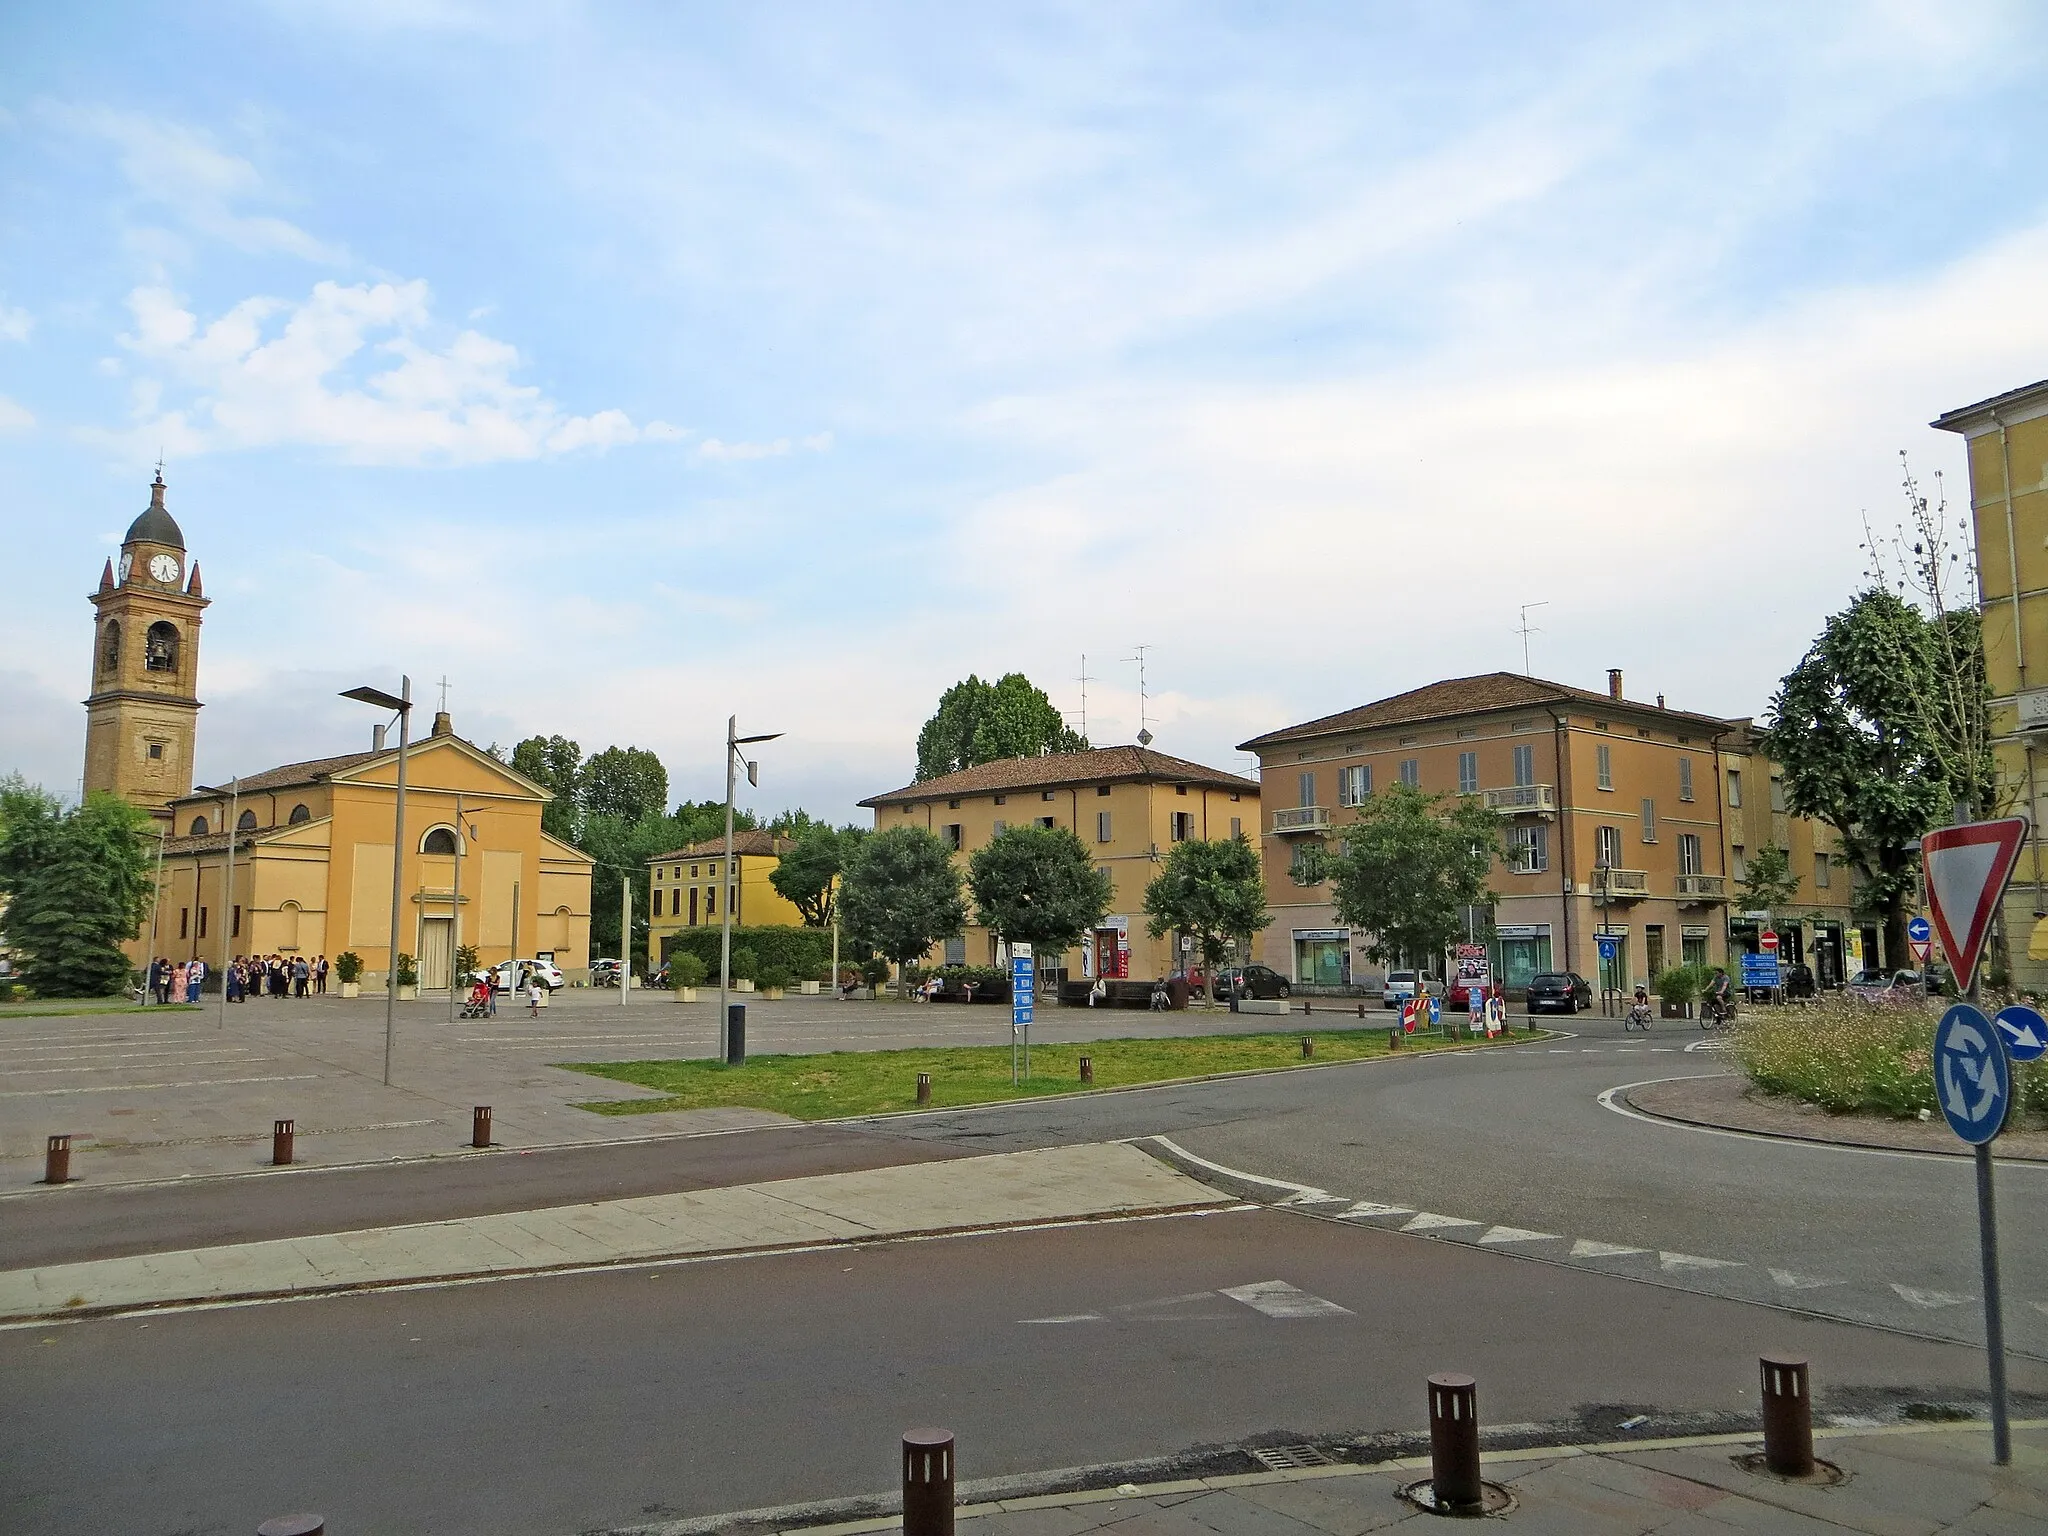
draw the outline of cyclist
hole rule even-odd
[[[1731,998],[1731,982],[1725,968],[1717,966],[1707,988],[1706,1005],[1703,1015],[1703,1023],[1725,1024],[1732,1013]]]
[[[1647,987],[1639,982],[1634,988],[1634,1000],[1627,1013],[1624,1023],[1625,1031],[1632,1028],[1639,1028],[1649,1032],[1651,1015]]]

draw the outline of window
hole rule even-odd
[[[1319,838],[1305,838],[1293,846],[1289,874],[1294,883],[1305,886],[1318,883],[1324,876],[1325,867],[1323,843]]]
[[[1513,747],[1513,782],[1516,787],[1528,787],[1534,784],[1533,746],[1525,743]]]
[[[198,920],[197,937],[202,940],[207,937],[208,919],[208,907],[201,905],[198,910]]]
[[[1170,819],[1170,840],[1176,842],[1189,840],[1193,835],[1194,819],[1192,813],[1175,812]]]
[[[1419,759],[1411,759],[1402,760],[1399,766],[1400,783],[1412,788],[1420,788]]]
[[[1339,769],[1338,800],[1339,806],[1355,806],[1364,804],[1372,793],[1372,773],[1370,765],[1354,765]]]
[[[693,880],[699,877],[699,866],[693,865],[690,868],[690,876]]]
[[[1478,733],[1476,727],[1459,728],[1455,733],[1457,739],[1475,739]]]
[[[179,919],[179,936],[182,940],[188,936],[189,908],[181,908]]]
[[[964,937],[949,938],[944,941],[944,963],[948,965],[964,965],[966,952]]]
[[[1096,792],[1099,797],[1106,797],[1110,795],[1111,791],[1111,787],[1105,784],[1097,786]]]
[[[150,743],[148,747],[148,755],[150,759],[161,760],[164,755],[164,747],[162,743]]]
[[[1694,801],[1693,770],[1692,758],[1686,756],[1681,756],[1678,763],[1679,777],[1679,801],[1690,802]]]
[[[1242,824],[1242,819],[1238,817],[1231,817],[1230,822],[1230,835],[1233,840],[1243,837]]]
[[[1459,794],[1463,795],[1477,794],[1479,788],[1478,777],[1477,754],[1472,751],[1460,752],[1458,759]]]
[[[1727,773],[1727,803],[1732,808],[1742,807],[1742,779],[1740,770],[1730,769]]]
[[[1620,865],[1622,844],[1620,828],[1612,826],[1601,826],[1596,829],[1596,867],[1612,868]]]
[[[1514,732],[1526,732],[1534,729],[1534,722],[1531,718],[1512,721],[1510,729]]]
[[[1646,797],[1641,800],[1641,840],[1645,843],[1657,842],[1656,808],[1654,799]]]
[[[1054,798],[1054,791],[1047,790],[1041,792],[1041,801],[1051,802]]]
[[[719,873],[719,865],[715,861],[706,865],[706,874],[708,878],[716,878]]]
[[[1416,744],[1419,739],[1416,735],[1411,734],[1399,737],[1398,744],[1404,746]]]
[[[1313,807],[1316,803],[1316,776],[1312,771],[1298,774],[1298,804],[1303,807]]]
[[[1740,845],[1736,845],[1731,848],[1731,862],[1732,874],[1737,881],[1745,881],[1747,877],[1747,867],[1745,849]]]
[[[942,838],[949,849],[956,852],[961,850],[963,845],[962,824],[955,823],[944,825],[941,830]]]
[[[1511,827],[1508,840],[1509,864],[1512,872],[1519,874],[1542,873],[1548,870],[1548,825],[1536,825]]]
[[[1605,744],[1599,744],[1596,749],[1596,771],[1597,789],[1604,791],[1612,791],[1614,787],[1613,782],[1611,748]]]
[[[999,837],[1005,832],[1007,825],[1006,821],[1002,819],[995,819],[992,824],[992,836]]]
[[[1004,805],[1006,802],[1006,795],[998,794],[992,797],[994,805]]]
[[[310,810],[305,804],[301,803],[293,805],[288,817],[288,824],[295,825],[304,823],[310,820]]]
[[[1701,840],[1697,834],[1681,833],[1679,837],[1679,874],[1691,876],[1703,873],[1701,862]]]
[[[1825,852],[1817,852],[1814,856],[1814,882],[1817,887],[1828,888],[1831,884],[1831,868],[1830,855]]]
[[[239,939],[241,932],[241,918],[242,908],[238,903],[232,907],[231,918],[231,936]]]
[[[1188,793],[1188,786],[1185,784],[1176,784],[1175,791],[1177,796],[1185,797]]]
[[[716,918],[718,914],[717,891],[715,887],[709,887],[704,890],[704,908],[706,922]]]
[[[245,810],[240,813],[237,823],[237,831],[248,831],[255,830],[257,826],[257,818],[254,810]]]
[[[689,910],[688,921],[690,925],[695,926],[698,921],[698,907],[699,893],[696,888],[691,888],[689,892]]]
[[[197,816],[192,821],[189,828],[189,835],[196,836],[206,835],[210,831],[207,819],[203,816]]]
[[[949,799],[948,808],[955,809],[960,808],[961,802],[958,798]]]
[[[658,918],[663,914],[663,890],[659,886],[652,890],[651,907],[651,915]]]
[[[453,856],[457,851],[457,844],[454,832],[446,827],[435,827],[426,833],[421,845],[421,853],[431,855]]]
[[[145,667],[146,671],[174,673],[178,670],[180,646],[180,637],[177,628],[167,621],[160,621],[150,626],[146,636]]]
[[[1046,829],[1052,829],[1055,825],[1055,818],[1048,816],[1037,818],[1037,825]]]
[[[1605,720],[1596,720],[1592,722],[1595,729],[1604,732],[1610,730],[1610,723]]]
[[[1786,810],[1786,803],[1783,776],[1773,773],[1770,778],[1770,810],[1780,814]]]
[[[120,657],[120,627],[118,621],[110,621],[105,627],[101,661],[102,670],[111,671],[118,669]]]
[[[1108,811],[1097,812],[1096,840],[1100,843],[1107,843],[1111,841],[1112,835],[1112,813]]]

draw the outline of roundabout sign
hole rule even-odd
[[[1974,1146],[1991,1142],[2004,1127],[2011,1102],[2011,1074],[2006,1049],[1990,1019],[1969,1003],[1960,1003],[1948,1009],[1936,1031],[1933,1050],[1933,1072],[1938,1101],[1949,1126],[1960,1139]]]

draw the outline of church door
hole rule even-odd
[[[421,987],[429,989],[439,989],[451,985],[453,955],[451,939],[453,919],[445,917],[426,917],[422,923],[421,952],[418,968]]]

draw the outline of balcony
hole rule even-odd
[[[1693,905],[1704,905],[1727,902],[1726,878],[1720,875],[1698,874],[1682,874],[1676,877],[1676,897],[1682,903]]]
[[[1633,902],[1645,900],[1649,896],[1647,871],[1597,866],[1593,871],[1592,894],[1597,901],[1616,902]]]
[[[1556,802],[1552,785],[1533,784],[1481,790],[1480,795],[1485,807],[1504,815],[1534,814],[1552,817],[1556,812]]]
[[[1330,825],[1330,813],[1328,807],[1312,806],[1273,810],[1272,829],[1275,835],[1286,836],[1328,832]]]

